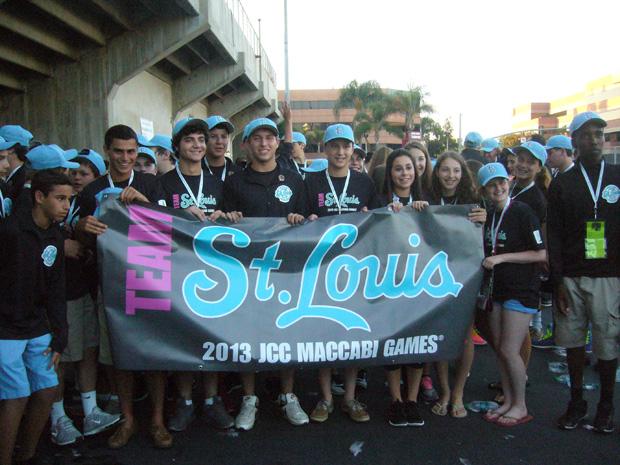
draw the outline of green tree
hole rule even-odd
[[[404,114],[405,118],[405,131],[408,133],[414,129],[414,122],[416,117],[425,114],[432,114],[434,111],[433,107],[425,100],[429,94],[420,86],[415,86],[411,83],[406,91],[397,91],[394,96],[394,105],[396,110],[400,113]]]
[[[357,112],[365,111],[370,104],[374,102],[379,101],[383,98],[384,93],[378,82],[372,80],[364,82],[360,84],[357,80],[353,80],[340,90],[339,97],[335,104],[333,111],[336,118],[339,118],[340,110],[344,108],[353,108]]]
[[[432,157],[435,157],[448,150],[458,151],[458,142],[453,135],[453,129],[449,120],[444,121],[443,126],[439,123],[429,116],[425,116],[421,120],[423,139]]]

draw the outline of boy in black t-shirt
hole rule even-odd
[[[349,168],[350,160],[354,150],[354,135],[350,126],[342,124],[333,124],[326,129],[324,141],[328,164],[327,170],[306,174],[305,182],[309,204],[310,220],[352,212],[359,212],[380,207],[381,203],[377,195],[373,181],[366,175]],[[365,422],[371,420],[364,405],[355,399],[355,390],[358,367],[348,367],[344,369],[345,383],[345,391],[342,409],[355,422]],[[311,415],[312,421],[324,422],[333,410],[333,399],[331,389],[331,368],[320,368],[319,373],[319,381],[323,398],[317,404]]]
[[[259,118],[250,122],[244,129],[243,140],[251,156],[252,164],[243,171],[237,171],[232,175],[227,177],[224,184],[224,207],[227,212],[237,212],[246,217],[285,217],[290,225],[299,224],[306,219],[307,201],[303,181],[297,173],[287,170],[276,162],[276,150],[279,144],[277,127],[274,122],[267,118]],[[293,392],[294,382],[294,369],[281,370],[281,393],[279,397],[279,403],[288,421],[295,425],[305,425],[310,421]],[[235,421],[236,428],[250,430],[254,426],[258,403],[258,399],[255,394],[255,372],[243,372],[241,376],[244,393],[241,409]]]
[[[75,227],[78,239],[88,247],[95,248],[97,236],[106,232],[107,226],[98,219],[100,206],[108,197],[117,198],[127,204],[138,201],[164,204],[155,176],[134,172],[133,170],[138,151],[138,137],[132,129],[124,125],[117,125],[108,129],[105,135],[104,147],[110,162],[108,174],[97,179],[89,184],[78,197],[78,205],[80,209],[80,218]],[[129,440],[138,430],[133,409],[133,371],[113,370],[121,406],[121,410],[125,420],[108,440],[109,448],[119,448],[125,446]],[[148,372],[147,381],[153,403],[153,411],[149,430],[155,447],[167,448],[172,446],[172,437],[164,426],[163,411],[165,376],[163,372]],[[101,363],[109,366],[113,364],[111,353],[105,310],[100,300],[99,305],[100,342],[99,357]]]
[[[226,177],[234,171],[234,165],[232,161],[225,156],[229,143],[230,136],[234,131],[234,126],[224,117],[217,115],[212,115],[206,119],[206,124],[208,128],[208,132],[206,142],[206,153],[203,159],[203,167],[212,175],[223,183]]]
[[[56,369],[67,340],[63,238],[57,223],[63,220],[68,211],[72,189],[70,181],[65,175],[46,170],[38,173],[33,177],[31,191],[33,207],[29,214],[14,215],[1,221],[0,227],[0,302],[0,464],[11,464],[18,431],[23,419],[21,442],[16,458],[19,463],[31,461],[34,456],[39,439],[48,417],[58,384]]]

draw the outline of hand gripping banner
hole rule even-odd
[[[115,200],[108,202],[102,219],[109,228],[98,240],[100,273],[115,364],[118,368],[136,370],[218,370],[231,371],[264,370],[296,365],[385,365],[459,358],[473,314],[482,277],[481,264],[483,257],[481,228],[466,219],[470,206],[437,206],[418,213],[407,207],[397,214],[385,209],[324,218],[298,226],[289,226],[283,218],[244,218],[239,224],[200,222],[182,213],[149,205],[124,205]]]

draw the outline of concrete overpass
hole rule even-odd
[[[239,0],[0,0],[0,124],[17,123],[29,128],[38,140],[78,148],[87,146],[101,149],[104,130],[111,124],[125,123],[140,132],[148,132],[151,126],[156,133],[170,134],[173,121],[187,115],[201,117],[218,113],[240,125],[255,117],[277,115],[277,92],[275,73]]]

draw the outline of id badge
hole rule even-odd
[[[605,221],[601,220],[587,220],[586,225],[585,252],[585,259],[607,259],[607,251],[605,235]]]

